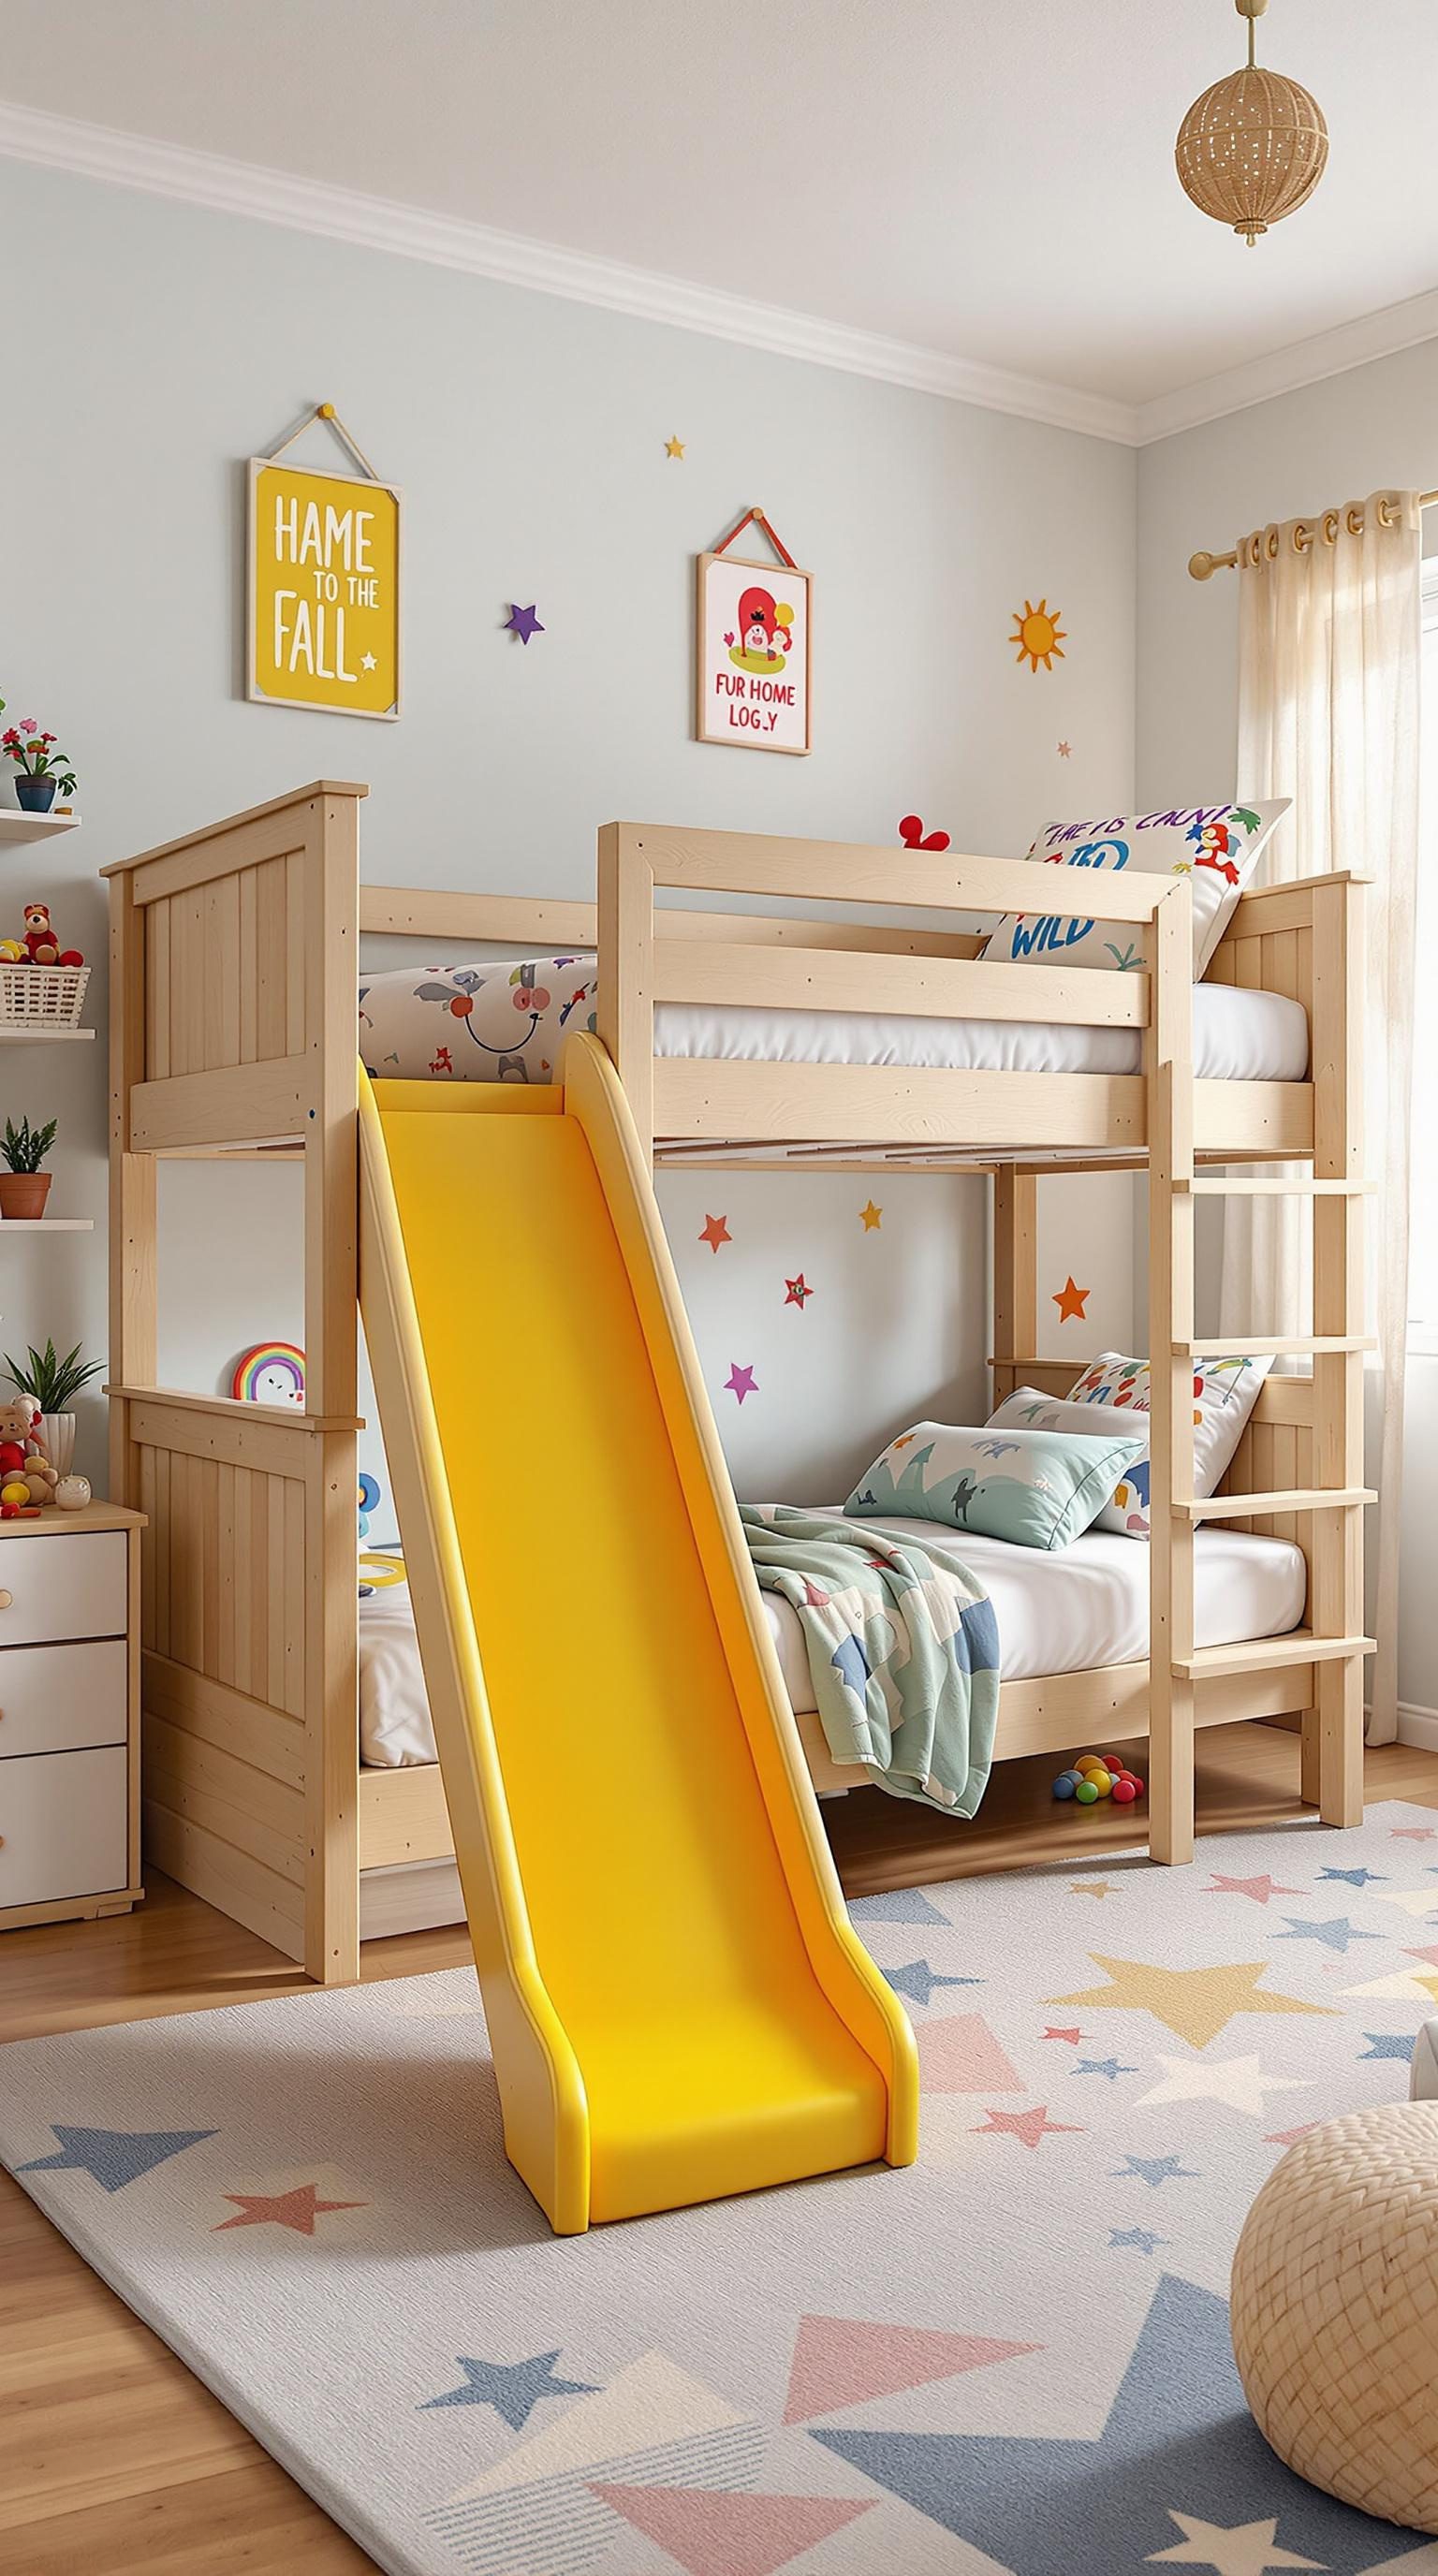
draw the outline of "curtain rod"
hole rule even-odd
[[[1188,569],[1191,578],[1204,583],[1219,569],[1256,568],[1265,555],[1269,561],[1277,558],[1279,530],[1274,526],[1245,537],[1236,548],[1222,554],[1199,550],[1189,558]],[[1328,509],[1314,521],[1295,520],[1292,527],[1292,542],[1296,552],[1305,552],[1316,542],[1335,543],[1342,524],[1352,536],[1363,534],[1363,505],[1349,505],[1344,509]],[[1396,523],[1397,512],[1389,513],[1385,501],[1379,498],[1380,521],[1385,527]],[[1419,510],[1438,504],[1438,489],[1418,495]]]

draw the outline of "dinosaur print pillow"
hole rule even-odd
[[[371,1078],[428,1079],[547,1084],[554,1079],[563,1038],[573,1028],[593,1030],[596,960],[592,953],[516,961],[511,957],[420,970],[410,967],[361,977],[359,989],[359,1051]]]
[[[1145,1444],[1141,1427],[1097,1434],[1004,1427],[951,1427],[923,1421],[896,1438],[861,1479],[843,1507],[846,1516],[862,1518],[920,1518],[1048,1552],[1067,1545],[1089,1527]]]
[[[1193,1360],[1194,1492],[1200,1500],[1214,1494],[1231,1460],[1272,1362],[1271,1356],[1200,1358]],[[1100,1408],[1105,1425],[1130,1413],[1147,1414],[1151,1406],[1148,1360],[1104,1352],[1078,1379],[1062,1409],[1067,1419],[1084,1408]],[[1098,1515],[1096,1526],[1144,1539],[1150,1535],[1148,1441]]]
[[[1282,797],[1251,806],[1222,802],[1197,807],[1159,808],[1138,815],[1045,824],[1026,855],[1032,862],[1049,866],[1190,876],[1192,887],[1195,982],[1203,976],[1272,833],[1292,801]],[[1142,966],[1142,926],[1038,909],[1002,918],[982,953],[990,960],[1125,971]],[[1098,911],[1101,890],[1085,886]],[[1046,886],[1042,900],[1053,901],[1059,888]]]

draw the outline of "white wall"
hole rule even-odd
[[[1048,816],[1122,807],[1133,789],[1134,457],[1122,448],[446,271],[0,161],[0,230],[14,275],[44,278],[47,320],[33,365],[10,350],[0,420],[6,512],[0,695],[55,724],[80,771],[85,827],[40,868],[10,861],[11,909],[43,890],[68,938],[101,955],[100,864],[324,773],[368,779],[361,867],[374,880],[576,895],[591,891],[594,826],[614,814],[886,842],[912,807],[970,849],[1020,853]],[[753,1357],[763,1395],[721,1413],[740,1490],[828,1490],[914,1410],[979,1399],[984,1184],[915,1179],[887,1184],[882,1238],[858,1228],[864,1186],[793,1182],[729,1175],[666,1185],[665,1201],[711,1384]],[[405,717],[393,726],[246,704],[241,681],[242,461],[327,396],[406,496]],[[816,578],[815,754],[806,761],[718,751],[690,741],[691,558],[757,499]],[[165,1375],[212,1387],[241,1342],[297,1329],[287,1176],[180,1167],[165,1173]],[[0,1344],[53,1330],[104,1350],[104,1237],[7,1250]],[[5,1060],[6,1101],[62,1120],[56,1208],[104,1216],[103,1070],[42,1055]],[[1122,1340],[1132,1328],[1121,1184],[1063,1215],[1041,1292],[1095,1266],[1094,1332]],[[1052,676],[1018,668],[1007,640],[1015,604],[1044,592],[1064,610],[1068,655]],[[735,1236],[733,1261],[692,1240],[717,1185]],[[547,631],[525,649],[500,631],[511,599],[535,600]],[[791,1261],[820,1283],[801,1319],[772,1295]],[[99,1460],[99,1401],[87,1408],[86,1455]]]
[[[1438,483],[1438,342],[1431,342],[1150,447],[1139,459],[1138,792],[1144,802],[1249,792],[1233,774],[1237,705],[1235,575],[1225,572],[1200,585],[1186,573],[1194,549],[1224,550],[1246,531],[1396,485],[1424,489]],[[1409,1364],[1404,1510],[1405,1557],[1399,1654],[1399,1698],[1423,1708],[1438,1709],[1438,1591],[1431,1579],[1431,1532],[1438,1517],[1438,1359],[1412,1355]],[[1431,1005],[1420,965],[1419,1008]]]

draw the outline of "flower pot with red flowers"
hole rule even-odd
[[[56,735],[41,728],[37,719],[27,717],[0,734],[0,754],[14,768],[14,794],[22,811],[48,814],[58,794],[68,799],[75,794],[77,782],[66,755],[56,747]]]
[[[18,1130],[7,1117],[0,1152],[6,1170],[0,1172],[0,1220],[33,1220],[42,1218],[53,1175],[41,1168],[56,1138],[58,1121],[52,1119],[41,1128],[32,1128],[27,1117],[22,1117]]]

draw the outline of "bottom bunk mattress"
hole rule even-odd
[[[957,1552],[992,1599],[998,1625],[1003,1679],[1015,1680],[1144,1660],[1148,1651],[1148,1548],[1141,1542],[1117,1533],[1092,1531],[1061,1551],[1046,1552],[971,1533],[957,1534]],[[1212,1527],[1195,1536],[1195,1642],[1200,1648],[1283,1634],[1301,1624],[1306,1600],[1307,1567],[1301,1549],[1287,1541]],[[361,1762],[374,1768],[432,1763],[437,1759],[408,1588],[388,1586],[359,1604],[359,1714]],[[816,1704],[800,1622],[788,1603],[768,1592],[760,1596],[792,1704],[802,1713]],[[956,1541],[932,1522],[897,1519],[882,1526],[902,1538]],[[838,1507],[817,1507],[829,1517],[843,1518]]]

